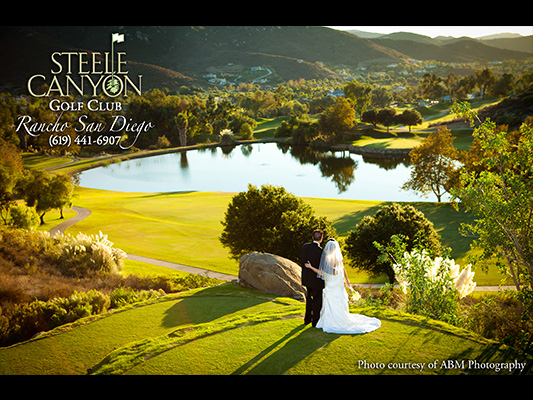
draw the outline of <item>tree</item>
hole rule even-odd
[[[408,125],[409,127],[409,131],[411,134],[411,126],[420,124],[424,121],[419,111],[412,109],[407,109],[401,113],[397,118],[397,122],[404,125]]]
[[[504,73],[502,76],[495,80],[494,84],[492,88],[492,94],[499,97],[503,97],[507,96],[512,93],[515,87],[513,74],[508,73]]]
[[[366,111],[362,114],[361,121],[367,123],[371,123],[375,128],[379,121],[378,118],[378,111],[375,109]]]
[[[374,216],[365,216],[352,232],[350,231],[345,242],[345,249],[349,257],[350,266],[369,272],[372,276],[387,275],[391,284],[395,282],[395,274],[390,262],[378,260],[381,253],[374,245],[374,241],[383,246],[388,245],[393,235],[403,235],[407,244],[407,251],[411,250],[419,238],[423,240],[424,248],[428,249],[433,255],[440,255],[441,251],[440,236],[435,230],[432,223],[419,211],[412,206],[395,204],[383,206]]]
[[[449,129],[441,127],[438,131],[430,134],[422,143],[411,150],[410,155],[411,161],[413,165],[410,178],[402,187],[403,190],[411,190],[424,194],[431,192],[436,195],[438,202],[441,202],[442,195],[450,190],[457,178],[458,167],[457,163],[458,153],[456,149],[453,145],[454,138]]]
[[[187,111],[183,111],[176,116],[176,123],[179,134],[180,144],[182,147],[186,146],[187,140],[187,131],[189,114]]]
[[[11,225],[18,228],[27,229],[32,229],[38,226],[40,222],[40,220],[35,208],[27,206],[23,204],[14,204],[10,207]]]
[[[487,68],[484,69],[480,71],[479,70],[475,72],[475,77],[477,85],[479,86],[482,92],[482,98],[484,99],[486,93],[489,87],[494,84],[495,80],[495,77],[491,70]]]
[[[396,110],[392,108],[383,108],[377,111],[377,119],[379,124],[387,127],[387,133],[389,133],[389,127],[396,122]]]
[[[345,96],[351,101],[356,112],[360,115],[361,117],[363,113],[371,103],[372,99],[372,87],[368,84],[361,84],[354,80],[345,85],[343,89]]]
[[[21,197],[25,199],[28,206],[35,208],[40,217],[41,225],[45,225],[44,218],[45,214],[52,209],[60,209],[62,214],[62,209],[66,206],[71,204],[74,188],[71,176],[59,174],[54,176],[51,176],[40,170],[35,170],[26,170],[24,176],[20,181],[19,190]]]
[[[64,219],[63,212],[63,208],[72,206],[72,200],[74,192],[74,186],[72,182],[72,176],[65,174],[55,174],[50,180],[48,185],[48,189],[50,194],[51,199],[50,201],[52,209],[60,209],[60,219]]]
[[[482,122],[475,111],[471,110],[467,101],[452,106],[453,113],[470,119],[471,126],[476,120],[481,123],[474,131],[474,138],[479,139],[481,155],[477,164],[485,167],[481,172],[464,168],[460,172],[460,185],[453,193],[465,208],[478,217],[474,222],[463,226],[463,231],[475,237],[474,246],[482,249],[483,253],[477,259],[483,261],[497,256],[497,263],[501,271],[512,278],[516,288],[520,293],[523,306],[526,298],[531,299],[533,283],[533,117],[528,117],[522,124],[518,132],[510,133],[505,129],[497,129],[495,123],[488,118]],[[532,307],[530,299],[528,307]]]
[[[329,107],[325,112],[321,114],[319,121],[319,129],[327,141],[335,143],[339,140],[342,135],[354,126],[355,114],[354,110],[347,99],[340,97],[333,106]]]
[[[245,122],[245,123],[241,125],[239,132],[242,138],[248,140],[253,139],[253,129],[249,123]]]
[[[289,259],[298,263],[302,244],[310,240],[313,229],[322,229],[325,234],[325,238],[337,236],[331,223],[327,218],[316,216],[312,207],[299,198],[288,192],[282,187],[263,185],[260,189],[250,184],[247,191],[241,192],[234,196],[229,204],[222,222],[223,230],[219,239],[223,245],[229,249],[231,258],[238,259],[243,255],[253,251],[272,253]]]
[[[434,99],[438,99],[443,96],[447,89],[443,79],[439,77],[435,74],[425,73],[420,82],[421,92],[424,98]]]
[[[456,91],[458,80],[459,80],[457,76],[452,72],[450,72],[444,82],[448,91],[450,98],[454,99],[456,96]]]
[[[7,223],[7,213],[10,207],[14,202],[14,191],[18,180],[22,175],[22,171],[23,169],[21,156],[15,145],[0,138],[0,214],[5,223]]]
[[[372,104],[376,106],[381,108],[383,107],[387,107],[390,105],[394,98],[393,94],[389,89],[380,86],[372,91]]]

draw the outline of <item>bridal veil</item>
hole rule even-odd
[[[334,239],[329,239],[325,246],[322,254],[320,263],[319,268],[318,277],[322,279],[326,279],[326,275],[335,275],[343,273],[343,258],[340,247],[339,243]]]

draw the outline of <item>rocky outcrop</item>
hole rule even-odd
[[[241,257],[239,261],[239,284],[248,287],[254,288],[262,292],[279,296],[294,298],[300,300],[305,300],[305,289],[301,284],[301,267],[292,261],[282,257],[267,253],[252,252]]]

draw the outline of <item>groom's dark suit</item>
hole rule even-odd
[[[303,245],[301,252],[302,281],[302,285],[307,288],[306,299],[306,310],[304,320],[306,324],[311,322],[313,327],[316,325],[320,317],[320,313],[322,306],[322,291],[324,287],[324,281],[316,276],[318,275],[310,269],[304,266],[307,261],[309,261],[313,267],[318,269],[322,253],[323,250],[317,242],[311,242]]]

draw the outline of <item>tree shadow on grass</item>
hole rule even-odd
[[[190,296],[183,297],[180,301],[175,302],[164,314],[161,324],[167,328],[173,328],[181,325],[206,323],[217,319],[229,314],[241,311],[247,308],[251,308],[263,303],[275,301],[276,296],[270,295],[244,288],[229,283],[203,289]]]
[[[365,216],[373,216],[384,206],[392,203],[383,203],[378,205],[364,209],[354,211],[354,212],[346,214],[341,217],[337,218],[333,223],[338,235],[342,237],[348,235],[349,231],[355,230],[358,223],[360,223]]]

